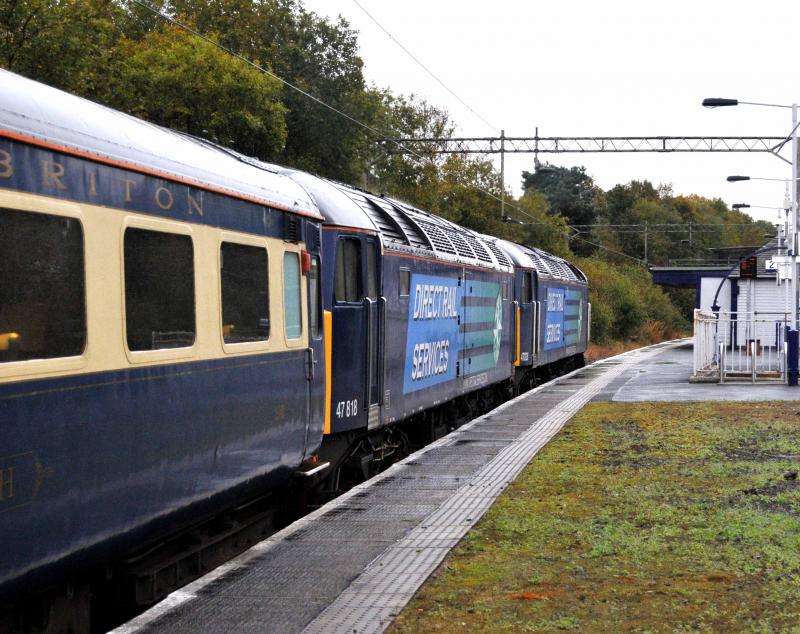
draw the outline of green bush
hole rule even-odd
[[[590,288],[590,301],[592,305],[592,341],[605,345],[613,341],[640,340],[647,342],[657,339],[673,336],[688,329],[688,324],[663,290],[654,285],[648,271],[636,265],[615,265],[597,258],[586,258],[577,261],[578,266],[588,275]]]

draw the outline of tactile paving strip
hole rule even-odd
[[[585,369],[580,381],[573,380],[575,376],[560,380],[543,392],[547,394],[563,391],[572,395],[555,401],[553,407],[516,439],[512,441],[474,475],[466,485],[459,489],[420,524],[371,563],[361,576],[354,582],[304,630],[304,634],[343,632],[358,634],[384,631],[417,590],[458,542],[480,518],[505,488],[525,468],[532,458],[584,404],[631,366],[660,351],[661,347],[627,354],[619,362],[607,363],[606,371],[587,378]],[[503,414],[517,415],[521,414],[531,420],[524,403],[539,400],[531,393],[504,406]],[[483,421],[498,416],[496,411],[473,422],[471,430],[454,432],[453,437],[474,434]]]
[[[584,368],[511,401],[403,460],[372,480],[357,487],[193,583],[170,595],[165,601],[117,630],[117,634],[149,631],[160,632],[232,631],[257,632],[345,632],[349,633],[382,632],[428,576],[534,456],[588,400],[633,365],[659,351],[653,348],[628,353],[609,362]]]

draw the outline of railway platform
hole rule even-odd
[[[382,632],[452,548],[464,536],[534,455],[590,400],[638,401],[797,399],[796,390],[782,385],[749,386],[689,384],[692,367],[691,340],[678,340],[640,349],[587,366],[539,387],[474,420],[262,542],[240,556],[171,595],[161,603],[114,631],[118,634],[209,631],[334,633]]]

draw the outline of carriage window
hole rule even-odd
[[[522,280],[521,301],[524,303],[530,303],[532,300],[532,296],[531,273],[525,271],[522,275]]]
[[[249,246],[233,243],[223,242],[221,246],[221,283],[223,338],[225,343],[239,343],[268,340],[270,326],[269,315],[267,250],[261,247]]]
[[[301,309],[300,282],[300,273],[299,258],[297,253],[289,252],[284,253],[284,316],[286,337],[290,339],[295,339],[300,337],[302,332]]]
[[[360,245],[358,239],[345,239],[339,240],[336,257],[335,298],[337,302],[358,302],[361,298],[360,288],[361,268]]]
[[[410,270],[406,269],[400,269],[399,274],[399,279],[398,292],[400,297],[406,297],[410,295]]]
[[[0,363],[31,359],[44,359],[82,355],[86,342],[86,322],[83,230],[78,219],[5,209],[0,209]]]
[[[321,318],[320,313],[321,309],[319,275],[319,256],[311,256],[311,267],[308,276],[309,298],[309,324],[311,336],[318,338],[320,334],[320,326]]]
[[[132,228],[125,230],[124,242],[126,323],[128,349],[134,351],[179,348],[193,345],[195,337],[194,273],[192,240],[189,236]]]

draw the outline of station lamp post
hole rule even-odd
[[[797,190],[798,172],[798,103],[790,105],[740,101],[736,99],[718,98],[707,98],[703,100],[702,105],[709,108],[745,105],[791,109],[792,114],[791,143],[792,165],[791,186],[790,207],[791,217],[789,225],[789,256],[791,260],[791,320],[790,329],[797,330],[798,298],[797,292],[798,288],[798,272],[797,268],[798,258],[798,194]],[[779,179],[756,178],[745,176],[730,176],[726,179],[730,182],[750,180],[787,180]]]

